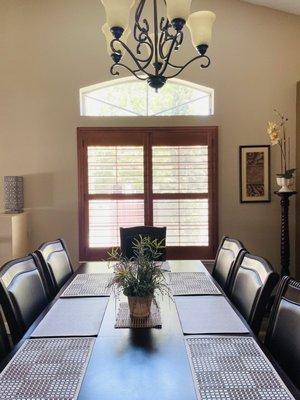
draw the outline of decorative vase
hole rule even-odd
[[[24,205],[23,182],[23,176],[4,176],[4,198],[5,212],[9,214],[22,213]]]
[[[130,313],[130,316],[134,318],[145,318],[149,317],[150,313],[153,296],[145,297],[132,297],[128,296],[128,301]]]
[[[294,191],[293,187],[294,183],[294,178],[289,179],[282,177],[277,177],[277,182],[278,186],[282,186],[281,187],[279,190],[280,193],[285,192],[292,192]]]

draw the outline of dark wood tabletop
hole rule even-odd
[[[184,337],[175,304],[172,300],[166,296],[158,299],[161,311],[162,323],[162,329],[114,329],[117,308],[115,296],[111,295],[102,323],[80,391],[78,400],[151,400],[155,399],[164,400],[197,400],[184,341]],[[20,342],[0,366],[0,371],[2,370],[24,341],[29,338],[32,332],[57,300],[62,292],[74,278],[74,275],[64,286],[61,291],[30,328]],[[206,270],[201,261],[170,261],[173,272],[197,272]],[[105,262],[82,263],[75,274],[86,273],[112,272]],[[300,398],[299,393],[272,359],[271,361],[296,399]],[[246,325],[245,321],[226,297],[228,301]],[[254,336],[250,329],[249,335]]]

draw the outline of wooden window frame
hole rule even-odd
[[[89,222],[88,207],[89,200],[96,199],[144,199],[145,225],[153,225],[153,199],[191,199],[208,198],[209,208],[209,246],[199,246],[171,247],[167,248],[167,258],[172,259],[214,259],[218,245],[218,127],[214,126],[207,127],[183,127],[123,128],[81,127],[77,129],[78,166],[79,220],[79,256],[81,261],[95,261],[105,258],[108,248],[88,248],[88,226]],[[135,145],[144,147],[144,194],[88,194],[87,148],[92,145],[103,146],[110,146]],[[152,194],[152,146],[208,145],[208,195],[183,193],[157,194]]]

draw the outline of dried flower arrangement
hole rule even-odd
[[[280,113],[276,109],[274,111],[279,119],[279,122],[268,122],[267,132],[270,138],[271,143],[272,147],[278,145],[280,149],[281,155],[281,172],[277,175],[279,178],[292,179],[296,170],[295,168],[291,168],[290,163],[290,137],[288,137],[286,131],[286,127],[288,120],[286,116]]]

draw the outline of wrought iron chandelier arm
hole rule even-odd
[[[174,36],[172,41],[172,45],[171,43],[170,48],[166,57],[165,58],[164,65],[162,69],[160,70],[160,74],[163,76],[168,66],[169,65],[170,65],[169,61],[175,45],[176,41],[176,36]]]
[[[135,24],[134,31],[134,38],[137,42],[141,42],[146,40],[146,39],[149,35],[149,24],[147,20],[145,18],[143,21],[145,28],[142,28],[139,24]]]
[[[201,63],[201,68],[207,68],[209,67],[211,62],[209,57],[205,55],[201,55],[194,57],[192,60],[188,61],[185,65],[181,66],[177,66],[171,63],[168,63],[169,66],[172,66],[170,67],[180,70],[173,74],[166,77],[168,79],[173,78],[177,76],[187,67],[192,63],[197,60],[203,59],[207,61],[207,63],[205,64]]]
[[[121,45],[130,55],[135,64],[136,64],[137,68],[136,72],[140,71],[143,72],[147,73],[145,70],[150,63],[152,58],[153,52],[153,47],[152,43],[147,45],[149,45],[151,49],[151,53],[149,57],[147,59],[143,60],[136,57],[130,49],[122,40],[118,39],[113,39],[111,43],[111,48],[114,53],[119,53],[120,55],[120,50],[116,49],[114,45],[117,43],[121,44]],[[141,63],[146,63],[143,67]]]
[[[164,50],[164,47],[166,47],[168,43],[173,41],[174,40],[174,36],[167,38],[163,37],[163,33],[161,36],[161,39],[159,43],[159,51],[160,57],[164,60],[166,59],[168,55],[168,50],[165,54]],[[178,35],[175,40],[174,51],[177,51],[179,47],[182,43],[182,35]]]
[[[171,26],[170,22],[169,22],[168,18],[162,17],[160,21],[160,30],[163,31],[167,31]]]
[[[135,16],[134,35],[134,37],[136,41],[140,41],[141,40],[141,36],[146,32],[149,33],[149,24],[147,20],[145,19],[142,21],[145,26],[143,27],[141,26],[140,21],[141,15],[143,11],[145,4],[146,0],[141,0],[137,8]]]
[[[163,59],[167,59],[168,51],[165,55],[164,48],[168,42],[173,41],[175,37],[176,38],[174,50],[178,50],[179,46],[182,44],[183,40],[183,32],[181,31],[174,34],[170,33],[169,30],[172,26],[169,21],[169,20],[162,17],[160,23],[160,29],[161,33],[160,35],[158,48],[160,57]]]
[[[152,42],[150,38],[150,41],[148,42],[143,42],[138,44],[137,49],[137,54],[141,54],[140,47],[143,45],[147,45],[150,49],[150,54],[147,58],[143,59],[141,59],[137,57],[135,57],[133,53],[131,54],[130,55],[135,58],[140,62],[145,64],[142,69],[146,69],[150,64],[151,63],[154,52],[154,47]]]
[[[110,73],[114,76],[118,76],[120,75],[119,71],[116,70],[116,67],[121,67],[126,69],[131,73],[138,79],[144,81],[148,79],[148,75],[147,77],[142,77],[137,74],[137,70],[133,70],[124,64],[120,63],[116,63],[112,65],[110,69]]]
[[[159,53],[160,58],[164,59],[163,46],[165,42],[165,33],[163,30],[160,35],[159,42],[159,47],[158,45]]]
[[[132,51],[126,43],[126,40],[122,41],[123,28],[116,26],[111,28],[114,38],[110,44],[112,52],[111,56],[114,63],[111,68],[112,75],[119,75],[118,67],[124,68],[132,74],[138,79],[148,81],[149,86],[157,90],[164,86],[168,79],[176,77],[192,63],[197,60],[201,60],[200,68],[208,68],[210,64],[210,58],[205,54],[209,45],[203,44],[197,45],[198,55],[183,65],[176,65],[171,62],[173,52],[178,50],[182,44],[184,37],[183,28],[185,24],[185,18],[175,18],[171,21],[166,17],[158,18],[158,0],[153,0],[153,21],[154,39],[150,33],[150,24],[148,19],[143,16],[144,11],[147,0],[137,0],[138,3],[135,14],[135,21],[133,31],[133,37],[135,40],[135,47]],[[205,12],[195,16],[194,23],[201,22],[202,19],[211,29],[215,19],[215,14],[211,12]],[[127,52],[130,56],[134,64],[129,67],[121,62],[123,55]],[[106,36],[110,33],[105,28],[103,31]],[[175,70],[170,72],[169,67]],[[126,39],[129,33],[127,30]],[[152,63],[153,69],[150,68]],[[164,2],[166,6],[166,0]]]

